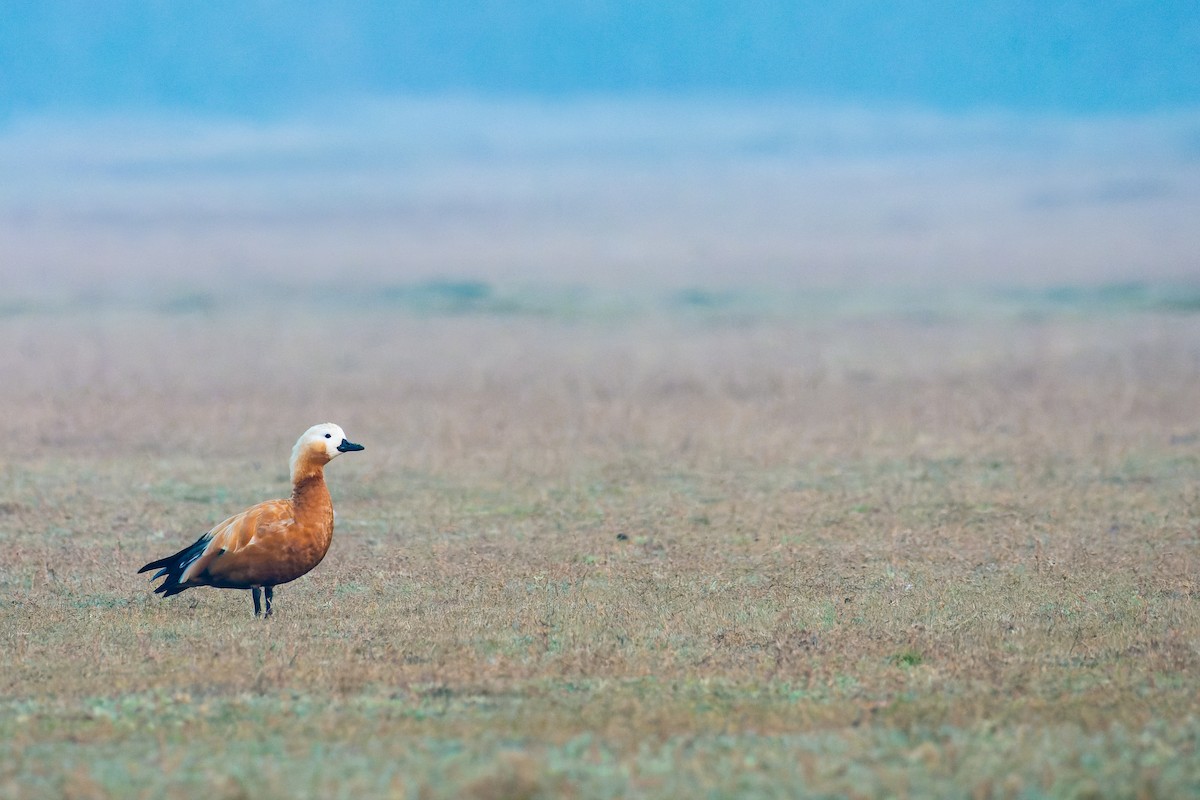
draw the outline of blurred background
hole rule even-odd
[[[871,2],[554,0],[360,2],[11,0],[0,18],[0,305],[10,311],[67,304],[154,303],[203,308],[270,290],[278,297],[386,298],[415,304],[556,303],[669,292],[699,306],[742,291],[767,297],[876,292],[912,299],[955,291],[1082,292],[1165,304],[1195,302],[1200,238],[1200,6],[1194,2]]]

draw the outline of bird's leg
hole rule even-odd
[[[251,588],[254,610],[254,616],[259,617],[261,613],[260,598],[260,589],[256,587]],[[268,614],[269,612],[269,601],[268,599]]]
[[[273,586],[265,586],[264,591],[266,608],[265,609],[265,616],[270,617],[272,613]]]

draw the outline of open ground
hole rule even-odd
[[[582,315],[374,306],[358,311],[309,298],[273,311],[203,302],[129,309],[14,309],[0,320],[0,798],[371,797],[1197,796],[1200,788],[1200,315],[1182,309],[964,315],[726,313],[712,297],[667,312]],[[162,601],[135,570],[252,503],[286,494],[288,448],[305,427],[329,419],[367,450],[332,463],[327,473],[339,517],[331,553],[313,573],[278,590],[273,620],[252,619],[249,593],[199,589]]]

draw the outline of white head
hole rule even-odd
[[[322,423],[311,427],[297,440],[290,461],[290,472],[294,481],[296,477],[296,468],[303,455],[323,466],[341,453],[364,450],[363,446],[347,440],[341,427],[332,423]]]

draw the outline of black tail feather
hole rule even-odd
[[[158,569],[157,573],[151,577],[151,581],[164,577],[167,578],[154,591],[167,597],[177,594],[187,589],[191,585],[181,585],[180,581],[184,572],[203,552],[208,544],[209,538],[207,532],[192,544],[169,556],[146,564],[138,570],[139,574],[154,569]]]

